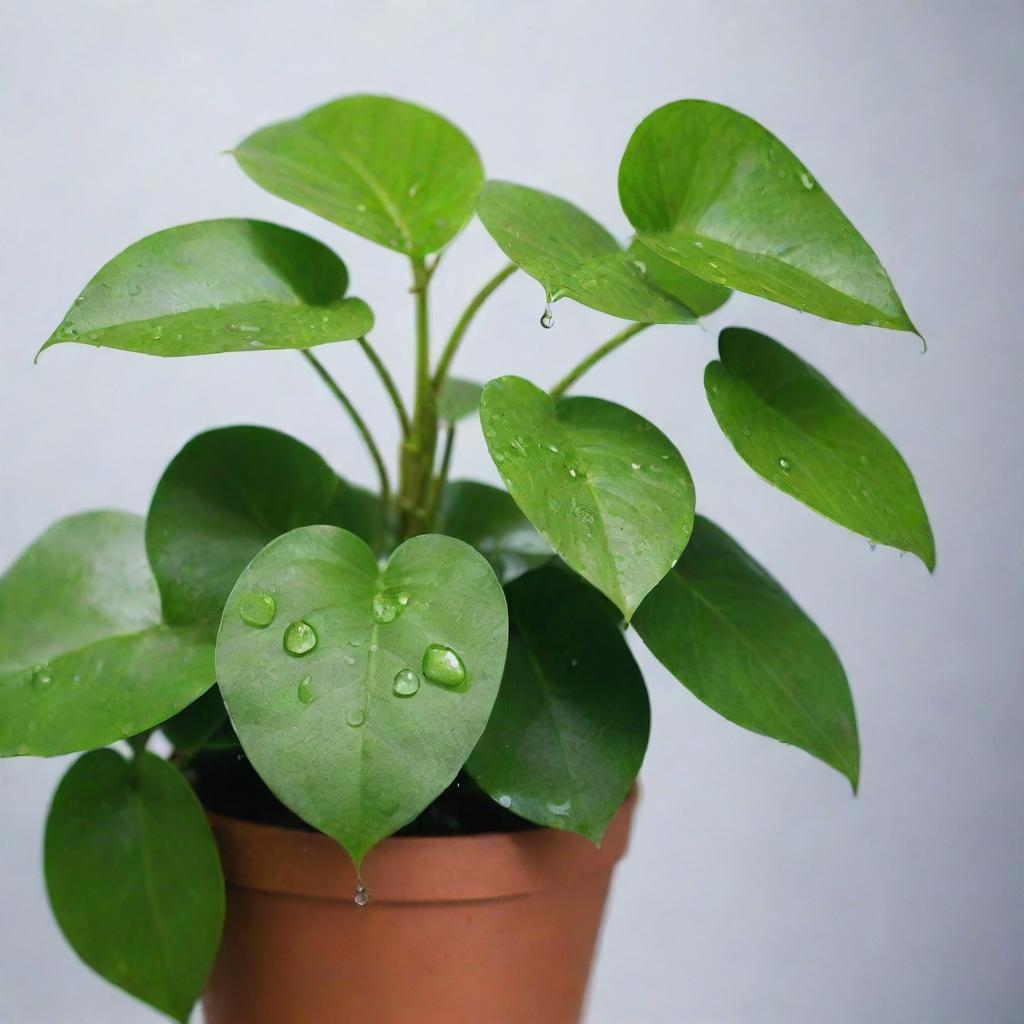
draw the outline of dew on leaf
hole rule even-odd
[[[313,626],[303,620],[296,620],[289,625],[285,631],[283,639],[283,644],[286,651],[293,656],[303,656],[309,653],[316,647],[318,638]]]
[[[422,670],[425,677],[432,682],[449,687],[458,687],[465,681],[466,676],[465,667],[459,655],[452,648],[439,644],[430,644],[425,650],[422,661]]]
[[[354,728],[362,726],[365,721],[365,712],[362,707],[355,706],[348,709],[346,713],[346,722],[349,726]]]
[[[306,675],[300,681],[297,688],[297,697],[300,703],[307,705],[311,703],[315,698],[312,689],[312,681],[310,676]]]
[[[395,675],[393,683],[393,691],[397,696],[404,697],[409,697],[414,695],[418,691],[420,684],[420,680],[416,673],[409,669],[402,669]]]
[[[264,593],[250,592],[243,595],[239,600],[238,609],[239,615],[246,624],[258,628],[264,628],[272,623],[276,614],[276,601],[270,594]]]

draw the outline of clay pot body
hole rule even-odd
[[[593,954],[613,868],[625,851],[636,797],[633,792],[615,817],[599,850],[578,835],[551,829],[445,838],[391,838],[369,853],[362,870],[370,901],[363,907],[353,902],[357,879],[345,853],[327,837],[211,816],[228,883],[227,914],[222,946],[203,1001],[207,1024],[545,1024],[577,1024],[581,1016]]]

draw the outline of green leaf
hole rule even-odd
[[[45,875],[52,910],[67,940],[84,962],[107,980],[183,1024],[204,987],[219,944],[224,911],[224,883],[218,854],[204,814],[190,786],[174,766],[147,752],[130,764],[113,750],[97,750],[80,757],[61,780],[50,809],[45,838]]]
[[[452,423],[474,413],[478,410],[483,387],[478,383],[458,378],[446,377],[437,398],[437,415],[443,422]]]
[[[506,492],[486,484],[472,481],[457,481],[446,485],[441,496],[438,515],[438,532],[457,538],[469,544],[485,557],[502,583],[507,583],[526,572],[543,564],[553,557],[552,550]]]
[[[490,454],[517,505],[567,564],[604,593],[629,620],[641,601],[670,568],[686,545],[693,519],[694,491],[688,468],[671,442],[648,421],[622,406],[596,398],[570,397],[553,402],[548,395],[523,378],[501,377],[485,385],[480,416]]]
[[[597,844],[640,770],[648,740],[650,712],[645,683],[620,630],[616,627],[601,596],[573,574],[551,567],[527,573],[507,588],[512,635],[501,689],[486,729],[466,766],[471,776],[500,804],[536,824],[577,831]]]
[[[657,289],[684,305],[696,317],[704,317],[722,306],[732,293],[729,289],[705,280],[658,255],[635,239],[627,249],[627,257]]]
[[[477,205],[478,217],[507,256],[541,284],[552,301],[566,296],[586,306],[617,317],[645,323],[693,323],[696,317],[688,308],[652,285],[643,269],[643,262],[624,250],[617,240],[603,227],[570,202],[541,191],[501,181],[487,181]]]
[[[369,848],[411,820],[455,778],[482,732],[498,691],[507,646],[507,614],[502,590],[486,560],[462,541],[436,535],[417,536],[401,545],[383,568],[359,537],[331,526],[314,526],[296,530],[270,543],[241,575],[227,603],[217,643],[218,680],[241,743],[256,770],[284,804],[345,847],[358,867]],[[273,595],[277,615],[262,629],[244,621],[245,603],[262,594]],[[452,655],[464,666],[461,685]],[[416,689],[412,695],[400,696],[395,689]]]
[[[799,747],[843,773],[857,790],[859,766],[859,746],[853,704],[844,671],[830,643],[773,578],[716,525],[698,515],[689,545],[674,569],[646,599],[633,620],[634,627],[657,659],[700,700],[735,724]]]
[[[207,746],[220,731],[225,730],[228,722],[227,711],[220,693],[219,688],[215,685],[186,707],[161,725],[161,730],[177,751],[193,753]],[[227,745],[233,747],[238,744],[232,742]]]
[[[719,424],[743,460],[768,482],[839,524],[867,537],[871,541],[914,552],[931,571],[935,564],[935,546],[927,515],[910,471],[892,443],[819,373],[777,342],[750,330],[731,328],[721,332],[719,345],[721,362],[712,362],[705,371],[705,389]]]
[[[315,451],[286,434],[262,427],[240,426],[213,430],[194,437],[169,464],[155,491],[146,523],[146,546],[160,590],[165,618],[170,622],[203,622],[215,631],[228,595],[242,570],[270,540],[299,526],[321,524],[342,526],[376,545],[385,518],[377,497],[343,482]]]
[[[373,327],[373,315],[362,299],[345,297],[349,276],[342,260],[323,244],[294,230],[259,221],[224,219],[192,223],[158,232],[133,244],[105,265],[89,282],[40,352],[58,343],[73,342],[158,356],[183,356],[268,349],[304,349],[324,343],[361,337]]]
[[[873,251],[799,160],[775,137],[750,118],[719,104],[685,99],[663,106],[644,119],[632,135],[619,168],[619,192],[623,208],[643,244],[701,278],[837,321],[915,331],[886,272]]]
[[[347,229],[391,249],[418,257],[441,250],[468,223],[483,182],[483,168],[475,149],[463,133],[446,119],[413,104],[385,97],[360,95],[335,100],[296,119],[270,126],[251,134],[233,152],[243,171],[258,184],[275,195],[306,208]]]
[[[161,723],[206,690],[214,681],[213,644],[193,625],[169,626],[161,620],[159,596],[146,559],[142,517],[120,512],[90,512],[58,521],[34,542],[0,580],[0,756],[23,754],[48,756],[103,746]]]

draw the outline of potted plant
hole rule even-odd
[[[411,267],[413,396],[410,409],[370,340],[373,312],[350,292],[346,264],[322,243],[285,227],[240,218],[165,229],[130,246],[93,276],[42,349],[73,342],[163,357],[295,349],[334,394],[371,454],[380,483],[374,493],[348,483],[302,442],[260,426],[228,426],[198,435],[166,467],[145,518],[119,511],[86,512],[53,524],[0,579],[0,755],[50,756],[82,751],[54,795],[44,840],[47,889],[59,926],[82,959],[114,984],[183,1022],[204,990],[209,1024],[404,1020],[577,1021],[611,870],[623,850],[650,722],[646,686],[623,635],[629,627],[696,698],[739,725],[801,748],[858,783],[859,745],[851,693],[834,649],[783,588],[719,526],[695,514],[695,485],[675,444],[636,411],[576,391],[586,370],[653,324],[693,325],[739,290],[831,320],[917,333],[878,258],[807,169],[778,139],[748,117],[712,102],[680,100],[652,112],[629,138],[617,176],[622,208],[635,233],[626,246],[571,202],[529,187],[486,179],[469,139],[441,116],[397,99],[356,95],[254,133],[233,150],[240,167],[261,186],[397,253]],[[850,530],[935,563],[933,536],[913,478],[896,449],[828,380],[777,341],[745,328],[726,328],[704,377],[709,406],[736,453],[764,480]],[[518,269],[540,282],[547,299],[540,326],[551,328],[555,303],[568,298],[626,323],[555,384],[499,376],[483,387],[449,373],[481,304]],[[442,346],[431,345],[430,287],[442,255],[475,213],[509,261],[476,293]],[[396,474],[345,390],[313,351],[338,340],[362,347],[402,428]],[[449,478],[457,423],[476,416],[505,489]],[[148,749],[158,731],[168,758]]]

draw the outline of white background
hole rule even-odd
[[[255,421],[287,430],[319,448],[345,476],[371,483],[370,463],[327,393],[292,352],[165,361],[68,345],[31,360],[85,280],[106,260],[139,237],[175,223],[224,215],[257,215],[306,229],[340,249],[379,320],[373,336],[389,361],[409,376],[411,309],[403,260],[261,192],[221,152],[256,127],[352,91],[384,92],[416,100],[450,116],[477,144],[490,174],[563,193],[625,235],[615,189],[617,162],[633,125],[658,104],[690,95],[717,99],[755,116],[786,140],[877,249],[931,348],[923,357],[913,336],[832,324],[738,296],[709,325],[755,325],[791,345],[835,381],[897,444],[915,471],[938,538],[938,572],[842,531],[765,485],[733,455],[705,405],[700,371],[714,353],[714,332],[657,327],[600,366],[585,388],[637,408],[675,439],[694,472],[700,505],[774,572],[835,642],[853,683],[863,743],[862,795],[854,801],[841,777],[805,756],[719,720],[638,649],[654,701],[654,725],[633,849],[618,874],[587,1015],[589,1024],[1009,1022],[1024,1018],[1022,843],[1022,420],[1022,13],[1017,4],[866,0],[857,3],[739,2],[314,2],[6,0],[0,9],[0,559],[5,565],[53,519],[86,507],[144,509],[163,466],[191,435],[210,426]],[[5,1024],[133,1024],[158,1018],[80,967],[50,920],[40,876],[39,845],[47,800],[66,763],[19,760],[0,765],[0,1023]],[[482,379],[512,371],[547,385],[617,327],[612,320],[561,302],[553,331],[540,330],[541,287],[518,274],[482,313],[460,355],[458,373]],[[436,323],[445,329],[471,294],[504,260],[477,224],[461,238],[436,277]],[[355,345],[323,352],[391,447],[392,416]],[[459,440],[457,473],[497,481],[474,426]]]

